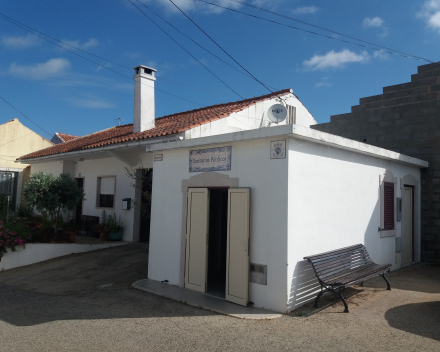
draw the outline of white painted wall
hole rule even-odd
[[[270,106],[281,103],[276,99],[272,99],[260,102],[259,102],[241,111],[234,113],[227,117],[208,123],[201,125],[185,131],[185,139],[197,138],[234,132],[245,130],[256,129],[269,126],[276,126],[267,118],[267,111]],[[299,125],[309,127],[309,126],[318,123],[297,97],[292,94],[283,96],[283,98],[286,104],[296,107],[296,124]],[[285,125],[287,122],[287,118],[286,120],[277,125]]]
[[[75,170],[75,177],[79,177],[79,173],[84,179],[84,190],[86,199],[83,204],[83,215],[101,216],[104,209],[108,215],[116,214],[118,220],[122,221],[124,226],[123,241],[133,241],[133,226],[134,210],[133,206],[130,210],[122,210],[122,198],[135,198],[135,190],[130,184],[134,182],[126,175],[125,169],[128,165],[117,159],[112,157],[110,158],[91,160],[85,160],[81,162],[77,162]],[[116,176],[116,186],[113,209],[106,209],[97,207],[97,186],[98,178],[103,176]]]
[[[4,254],[0,261],[0,270],[6,270],[36,263],[58,257],[78,253],[124,245],[127,242],[114,241],[116,242],[112,242],[97,244],[92,244],[60,243],[56,244],[46,243],[30,243],[25,245],[25,248],[21,247],[17,248],[16,252],[8,251],[8,253]]]
[[[61,161],[54,161],[52,162],[48,162],[36,163],[31,165],[31,175],[38,172],[42,171],[43,173],[50,174],[57,176],[63,173],[63,162]]]
[[[307,300],[316,296],[312,289],[319,284],[309,265],[303,261],[302,257],[361,243],[365,245],[373,261],[380,264],[391,263],[395,269],[400,267],[400,253],[396,264],[395,237],[381,238],[378,229],[380,222],[379,176],[389,169],[397,179],[411,173],[420,182],[420,168],[327,146],[298,139],[290,138],[289,143],[289,196],[288,219],[289,223],[288,240],[288,309],[292,310],[301,305]],[[396,231],[399,237],[401,222],[396,222]],[[401,197],[399,183],[396,188],[396,197]]]
[[[268,286],[250,283],[250,300],[258,307],[262,307],[278,311],[286,311],[286,297],[285,286],[286,282],[287,210],[287,159],[270,160],[270,139],[260,139],[241,143],[230,143],[225,145],[232,145],[232,160],[231,171],[220,172],[230,177],[239,179],[239,187],[251,187],[250,262],[268,266]],[[179,281],[181,252],[182,215],[182,181],[198,174],[189,172],[189,149],[163,151],[163,161],[154,163],[151,226],[148,277],[154,280],[168,280],[171,285],[178,285]]]
[[[97,207],[97,187],[98,177],[105,176],[116,176],[116,184],[114,209],[105,209],[108,215],[116,214],[118,220],[122,221],[124,228],[123,241],[133,241],[133,228],[134,210],[133,206],[130,210],[122,210],[122,198],[135,198],[135,190],[130,184],[134,183],[126,174],[126,170],[127,164],[113,157],[99,159],[79,161],[75,163],[68,161],[58,161],[43,163],[33,164],[31,168],[31,174],[41,171],[56,176],[63,172],[67,172],[73,177],[84,177],[84,183],[85,200],[83,202],[83,214],[88,215],[101,217],[104,208]],[[143,157],[145,163],[149,163],[150,157]]]

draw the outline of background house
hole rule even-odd
[[[70,140],[78,138],[78,136],[77,136],[56,132],[53,137],[52,136],[51,142],[55,144],[63,143]]]
[[[0,125],[0,193],[8,194],[11,198],[11,209],[13,210],[21,203],[21,192],[22,186],[29,176],[30,169],[26,163],[16,163],[15,160],[21,156],[53,145],[53,143],[26,127],[17,118]]]
[[[421,250],[422,260],[440,262],[440,99],[440,63],[419,66],[417,74],[412,75],[411,82],[385,87],[382,94],[360,99],[360,104],[352,107],[351,112],[343,114],[332,116],[330,122],[310,126],[314,129],[352,139],[398,152],[428,161],[430,168],[422,171],[422,225]]]

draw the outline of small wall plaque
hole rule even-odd
[[[161,161],[163,160],[163,154],[154,154],[154,162]]]
[[[286,156],[286,140],[281,140],[277,141],[271,141],[270,152],[270,158],[273,159],[284,159]]]
[[[220,171],[231,170],[231,153],[232,149],[231,145],[226,147],[221,147],[205,149],[195,150],[190,150],[189,161],[189,172],[199,172]]]

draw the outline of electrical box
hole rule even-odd
[[[397,210],[396,219],[397,221],[401,221],[402,215],[402,198],[397,198],[396,200],[397,200],[396,204],[397,206],[396,212]]]
[[[125,210],[130,210],[131,208],[131,198],[125,198],[123,199],[122,200],[122,209]]]

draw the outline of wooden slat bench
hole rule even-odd
[[[347,303],[340,292],[343,289],[359,283],[363,286],[363,281],[380,275],[387,282],[387,290],[391,289],[390,284],[384,274],[390,271],[392,264],[386,264],[382,265],[374,263],[370,258],[365,246],[361,244],[358,244],[353,246],[347,247],[332,251],[304,257],[311,264],[321,286],[321,290],[316,297],[314,307],[318,309],[318,300],[326,291],[335,294],[341,299],[345,307],[345,313],[349,312]]]

